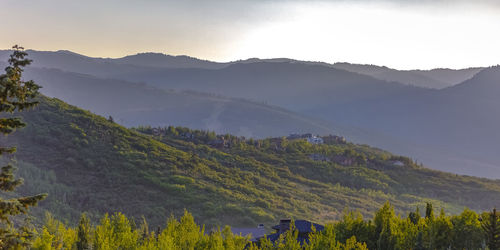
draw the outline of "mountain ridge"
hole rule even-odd
[[[409,85],[432,88],[442,88],[454,85],[466,80],[483,68],[481,67],[473,67],[461,69],[455,69],[439,68],[428,70],[398,70],[387,67],[368,64],[355,64],[342,62],[330,63],[315,61],[305,61],[286,58],[275,58],[269,59],[251,58],[225,62],[217,62],[184,55],[172,55],[155,52],[144,52],[116,58],[111,58],[91,57],[65,50],[53,51],[46,51],[26,50],[36,58],[35,62],[42,61],[46,64],[47,58],[40,57],[36,54],[64,54],[98,62],[139,67],[166,68],[192,68],[215,69],[221,69],[230,65],[241,63],[270,62],[290,62],[308,65],[317,65],[345,70],[371,76],[381,80],[400,82]],[[0,59],[10,52],[10,50],[0,50]],[[61,69],[62,65],[51,65]],[[366,68],[372,68],[368,72]],[[432,82],[424,82],[429,79]],[[70,71],[77,72],[76,70],[68,70]],[[404,77],[405,74],[410,76]]]
[[[335,126],[322,121],[313,119],[285,109],[267,104],[253,102],[248,100],[232,98],[191,91],[183,91],[161,90],[148,85],[129,82],[121,80],[104,79],[84,74],[66,72],[54,69],[44,69],[29,67],[24,74],[24,78],[35,79],[42,87],[41,92],[51,97],[57,97],[70,103],[92,111],[98,114],[106,116],[112,115],[117,122],[129,127],[142,125],[163,126],[173,125],[178,126],[190,126],[194,128],[214,130],[219,133],[232,133],[249,137],[253,136],[262,138],[274,134],[286,135],[297,132],[330,133],[334,131]],[[241,112],[247,115],[239,118],[234,117]],[[90,97],[93,102],[88,102]]]

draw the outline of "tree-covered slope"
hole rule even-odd
[[[148,135],[150,129],[130,130],[101,117],[54,99],[41,98],[41,104],[35,110],[19,114],[28,123],[27,127],[6,138],[2,138],[1,144],[18,146],[17,158],[20,174],[28,180],[23,192],[49,192],[49,197],[40,204],[61,218],[76,219],[81,211],[88,211],[94,215],[117,211],[136,217],[143,215],[154,225],[162,224],[172,213],[178,215],[186,208],[202,222],[210,225],[225,224],[236,226],[248,226],[263,222],[273,222],[282,217],[291,217],[322,221],[334,220],[347,207],[360,210],[364,214],[375,211],[388,199],[402,212],[410,210],[426,201],[434,201],[438,207],[443,206],[449,211],[459,211],[465,206],[480,210],[486,210],[500,205],[500,182],[433,171],[418,166],[408,159],[365,146],[339,142],[313,146],[301,139],[289,140],[276,144],[277,140],[247,141],[231,136],[224,137],[231,142],[230,147],[217,148],[213,146],[215,135],[207,132],[170,129],[156,136]],[[338,159],[351,159],[352,163],[341,165]]]

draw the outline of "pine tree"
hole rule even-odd
[[[18,112],[35,106],[39,103],[31,100],[38,95],[39,86],[32,81],[22,81],[22,76],[23,68],[31,63],[31,60],[24,58],[28,55],[23,49],[17,45],[13,47],[13,52],[8,61],[10,65],[5,68],[5,74],[0,75],[0,114]],[[7,199],[0,198],[0,249],[10,249],[29,245],[28,240],[33,236],[31,231],[27,227],[15,228],[11,217],[21,214],[26,214],[31,206],[35,206],[38,202],[46,197],[46,194],[38,194],[40,195]],[[0,177],[0,189],[2,193],[12,192],[17,187],[23,183],[23,179],[16,179],[13,173],[15,169],[13,165],[9,164],[1,168]],[[7,135],[12,133],[17,129],[26,126],[18,117],[2,116],[0,119],[0,133]],[[16,147],[0,147],[0,156],[6,154],[11,154],[16,151]]]
[[[426,206],[426,213],[425,218],[429,218],[427,219],[433,220],[434,218],[434,213],[432,203],[427,203]]]
[[[376,238],[377,249],[395,249],[395,241],[394,236],[395,232],[395,220],[396,218],[393,206],[387,201],[384,205],[380,210],[376,212],[374,219],[375,227],[375,234]]]
[[[421,217],[419,208],[418,206],[415,212],[410,212],[408,216],[409,219],[410,217],[410,221],[415,225],[417,225]]]
[[[91,227],[90,222],[86,215],[84,214],[83,213],[80,219],[77,231],[77,240],[76,245],[78,250],[82,250],[91,249]]]
[[[500,216],[494,208],[492,212],[488,214],[487,218],[483,219],[482,227],[485,233],[487,240],[487,244],[490,250],[499,250],[500,248]]]
[[[147,222],[145,217],[143,215],[142,217],[142,221],[139,232],[140,232],[140,238],[143,242],[147,240],[150,236],[149,230],[149,226]]]

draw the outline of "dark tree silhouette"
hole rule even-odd
[[[29,108],[36,106],[38,102],[31,100],[39,94],[38,90],[39,86],[32,81],[23,81],[22,76],[23,68],[31,63],[31,60],[24,58],[28,55],[23,49],[17,45],[13,47],[13,52],[8,60],[9,66],[5,68],[5,74],[0,75],[0,116],[0,132],[4,135],[8,135],[12,133],[17,129],[25,126],[21,119],[16,117],[5,116],[5,114],[22,111]],[[16,228],[13,223],[11,217],[21,214],[26,214],[31,206],[35,206],[38,202],[46,197],[46,193],[38,195],[8,199],[0,198],[0,249],[11,249],[29,245],[29,240],[32,236],[31,230],[24,226]],[[23,179],[16,179],[13,173],[15,169],[13,165],[9,164],[1,168],[0,177],[0,190],[3,194],[14,191],[14,189],[23,183]],[[0,147],[0,155],[11,154],[16,151],[16,147]],[[7,197],[3,195],[0,197]]]
[[[425,217],[431,220],[435,219],[434,218],[434,213],[432,203],[427,203],[426,206],[426,212]]]
[[[77,250],[82,250],[91,249],[91,228],[90,221],[85,214],[82,214],[78,227],[77,232],[77,239],[76,244]]]
[[[493,249],[497,250],[500,249],[500,216],[494,208],[492,212],[488,214],[487,218],[483,218],[483,220],[482,227],[486,235],[487,240],[487,244],[489,248],[489,249]]]

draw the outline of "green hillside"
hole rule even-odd
[[[120,211],[136,218],[144,215],[152,225],[161,225],[171,214],[180,215],[187,208],[200,223],[211,225],[253,226],[259,223],[271,224],[284,216],[324,222],[337,219],[345,208],[356,209],[367,215],[381,207],[389,199],[398,212],[408,212],[428,200],[450,212],[459,212],[465,206],[478,210],[487,210],[500,205],[500,181],[461,176],[430,170],[417,165],[407,158],[365,146],[333,141],[322,145],[312,145],[301,139],[280,141],[276,139],[254,141],[225,135],[226,147],[218,148],[214,143],[217,138],[213,133],[170,128],[153,133],[152,128],[128,129],[99,116],[64,103],[56,99],[41,98],[41,104],[35,110],[18,114],[29,126],[8,137],[2,137],[1,144],[18,145],[17,159],[20,175],[28,181],[19,192],[33,193],[48,192],[49,196],[41,205],[37,215],[44,209],[51,211],[58,218],[64,218],[74,222],[84,210],[95,216],[108,212]],[[349,164],[338,164],[342,160],[348,159]]]

